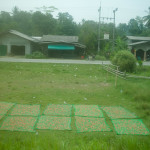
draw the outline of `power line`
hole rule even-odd
[[[100,6],[98,10],[99,14],[99,20],[98,33],[98,54],[100,51],[100,25],[101,13],[101,3],[100,1]]]
[[[101,30],[100,29],[101,23],[101,19],[106,20],[104,19],[112,21],[111,20],[115,21],[113,23],[114,23],[113,30],[113,50],[114,52],[115,44],[115,22],[116,17],[115,14],[118,9],[117,7],[114,11],[113,9],[114,17],[113,18],[111,17],[102,17],[101,14],[101,7],[102,9],[101,4],[100,2],[100,6],[98,10],[99,14],[99,20],[98,33],[98,54],[100,51],[100,36]]]

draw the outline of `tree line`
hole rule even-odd
[[[97,54],[98,40],[98,22],[91,20],[85,20],[83,19],[81,23],[76,23],[73,18],[69,13],[63,13],[59,12],[57,18],[53,18],[55,17],[51,13],[57,9],[54,7],[42,7],[40,8],[36,11],[23,11],[16,7],[14,7],[11,13],[5,11],[1,11],[0,14],[0,32],[4,32],[12,29],[15,30],[19,31],[25,34],[32,36],[40,36],[49,34],[56,35],[66,35],[79,36],[79,42],[86,45],[86,53],[89,54]],[[126,49],[127,47],[125,40],[125,39],[127,35],[138,36],[150,36],[150,6],[148,9],[147,15],[142,17],[137,16],[136,18],[132,18],[128,23],[121,23],[115,27],[115,50]],[[113,33],[113,28],[114,24],[112,23],[106,23],[102,22],[101,25],[101,35],[100,39],[104,39],[104,33],[109,33],[110,35],[110,39],[112,39]],[[112,40],[107,41],[105,40],[101,40],[101,46],[100,44],[101,52],[101,53],[107,57],[108,54],[111,53],[112,49]]]

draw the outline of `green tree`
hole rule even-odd
[[[143,19],[147,28],[150,28],[150,7],[148,8],[149,10],[148,15],[143,17]]]
[[[123,37],[127,36],[129,31],[128,30],[128,25],[125,23],[120,23],[117,27],[117,34],[118,36]]]
[[[88,21],[82,20],[82,24],[80,24],[80,29],[79,38],[80,42],[86,45],[86,52],[88,55],[92,54],[96,54],[97,52],[97,35],[98,23],[97,23],[93,21]]]
[[[40,7],[36,8],[37,10],[44,13],[45,14],[50,14],[56,11],[57,10],[59,10],[57,8],[53,6],[48,6],[50,7],[42,6],[44,7]]]
[[[78,28],[77,24],[73,21],[73,17],[68,13],[67,12],[65,13],[58,13],[57,28],[57,30],[58,34],[63,35],[77,35],[78,33]]]
[[[129,33],[132,35],[140,35],[142,32],[139,26],[139,24],[137,20],[135,19],[130,19],[129,24],[128,22]]]
[[[13,14],[12,18],[14,27],[11,29],[14,29],[29,35],[33,34],[32,33],[32,14],[29,12],[18,10],[20,9],[16,7],[15,6],[13,10]]]
[[[51,14],[43,14],[42,12],[38,11],[37,11],[33,13],[32,18],[33,34],[36,35],[40,35],[40,36],[44,34],[53,34],[55,33],[55,29],[56,21]]]
[[[115,47],[115,51],[126,50],[127,48],[127,44],[125,39],[120,39],[122,38],[118,36],[116,40]]]
[[[0,32],[3,32],[11,29],[12,25],[12,19],[9,13],[4,11],[1,11],[0,14]]]

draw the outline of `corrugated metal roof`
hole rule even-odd
[[[27,35],[22,33],[15,30],[11,30],[8,32],[18,36],[33,42],[39,42],[39,40],[33,38]]]
[[[78,36],[67,36],[53,35],[43,35],[42,39],[41,37],[41,42],[58,42],[73,43],[78,42]]]
[[[82,48],[86,48],[86,46],[82,44],[78,43],[74,43],[75,46]]]
[[[42,37],[40,37],[32,36],[32,38],[37,40],[40,41]]]
[[[140,41],[142,42],[137,42],[129,44],[127,45],[131,46],[136,45],[147,43],[149,42],[147,41]]]
[[[9,31],[4,33],[0,33],[3,34],[10,33],[18,36],[30,41],[38,43],[44,43],[42,44],[46,43],[50,43],[48,44],[53,43],[64,43],[69,44],[82,48],[86,48],[86,46],[82,44],[78,43],[78,36],[70,36],[54,35],[45,35],[42,37],[34,37],[34,36],[32,37],[22,33],[15,30],[11,30]]]
[[[150,41],[150,37],[143,37],[131,36],[127,36],[128,39],[133,40],[148,41]]]

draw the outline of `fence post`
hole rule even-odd
[[[118,75],[117,77],[118,70],[118,66],[117,65],[116,77],[115,82],[115,86],[117,86],[117,79]]]
[[[108,75],[109,65],[107,65],[107,78],[108,80]]]
[[[126,70],[124,73],[124,77],[126,80]]]

